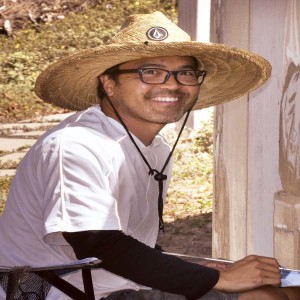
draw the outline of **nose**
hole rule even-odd
[[[165,85],[167,85],[171,87],[176,87],[177,89],[178,85],[180,85],[178,81],[177,82],[176,73],[170,72],[169,73],[167,79],[164,84]]]

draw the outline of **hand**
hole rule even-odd
[[[220,270],[220,276],[219,280],[215,286],[214,289],[227,292],[240,292],[250,290],[265,285],[280,286],[281,280],[281,276],[278,262],[273,258],[251,255],[245,258],[234,263],[229,266],[224,270]]]

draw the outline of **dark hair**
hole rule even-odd
[[[198,60],[193,56],[190,57],[193,59],[195,66],[196,71],[197,70],[199,66]]]

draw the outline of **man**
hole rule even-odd
[[[167,186],[170,176],[170,161],[172,153],[164,140],[158,133],[166,124],[177,121],[187,112],[233,99],[257,87],[268,79],[271,65],[259,56],[225,46],[192,42],[187,34],[158,12],[153,14],[131,16],[125,22],[120,32],[111,40],[110,44],[66,58],[49,67],[39,77],[36,84],[36,93],[41,99],[70,109],[79,111],[45,134],[31,149],[21,163],[10,190],[6,208],[0,220],[0,265],[29,265],[33,266],[63,264],[88,257],[96,257],[102,260],[102,269],[93,270],[93,283],[97,298],[118,299],[195,299],[205,296],[210,299],[288,299],[285,293],[278,288],[281,278],[277,261],[273,258],[250,256],[228,267],[220,265],[216,269],[186,262],[155,249],[158,232],[164,228],[162,213]],[[47,299],[69,299],[56,289],[52,288]],[[79,275],[72,273],[64,277],[74,285],[81,287]]]

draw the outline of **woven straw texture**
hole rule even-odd
[[[194,56],[199,62],[200,69],[207,70],[207,76],[200,89],[199,99],[193,108],[195,110],[223,103],[239,97],[261,86],[269,77],[271,73],[271,67],[268,61],[257,55],[243,50],[224,45],[191,41],[189,35],[159,12],[145,15],[134,15],[127,18],[118,33],[111,39],[109,43],[65,58],[49,66],[37,79],[35,89],[36,94],[44,101],[65,108],[73,110],[81,110],[100,102],[97,93],[99,75],[112,66],[128,61],[149,57],[166,56]],[[168,34],[166,39],[159,41],[153,41],[147,37],[147,31],[153,27],[161,27],[167,30]]]

